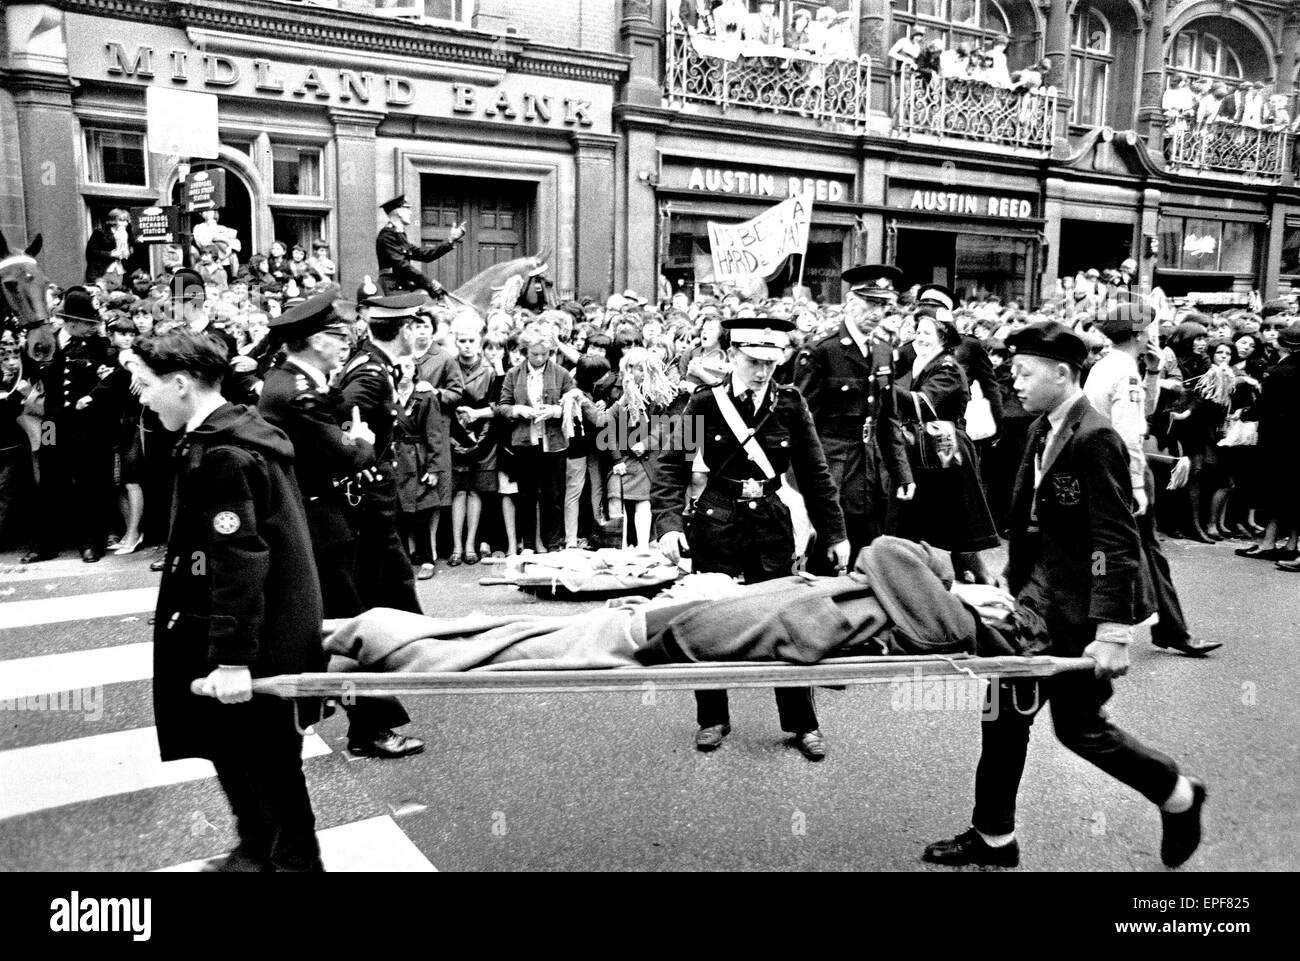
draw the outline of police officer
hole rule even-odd
[[[384,203],[381,208],[390,220],[379,230],[376,241],[376,250],[379,269],[379,284],[385,294],[403,291],[423,290],[436,297],[444,292],[441,285],[413,266],[411,261],[432,262],[450,252],[465,234],[465,222],[460,223],[451,229],[448,242],[432,247],[418,247],[407,240],[406,229],[411,224],[411,207],[403,193]]]
[[[808,409],[797,389],[772,383],[772,374],[789,344],[790,320],[760,317],[729,320],[731,373],[717,388],[700,387],[691,397],[664,447],[653,460],[651,498],[660,549],[675,563],[689,542],[695,572],[720,572],[753,583],[789,575],[795,547],[790,513],[777,494],[783,473],[792,468],[814,524],[835,568],[846,568],[850,550],[835,489]],[[810,689],[780,688],[775,691],[782,728],[810,761],[826,756]],[[730,731],[727,692],[697,691],[697,750],[714,751]],[[686,535],[683,506],[693,472],[708,477],[692,513],[693,531]]]
[[[286,311],[270,323],[271,333],[285,346],[286,358],[266,375],[258,406],[264,418],[287,434],[295,449],[295,472],[303,502],[323,598],[325,618],[353,617],[364,610],[356,581],[356,537],[349,522],[347,502],[338,482],[375,466],[374,435],[356,413],[343,430],[339,425],[342,415],[326,379],[342,366],[351,342],[347,323],[334,311],[334,291],[326,291]],[[348,745],[352,753],[391,759],[423,751],[423,741],[394,733],[393,729],[409,722],[409,716],[394,698],[360,698],[346,706],[349,717]]]
[[[360,345],[345,366],[338,382],[343,412],[358,408],[359,418],[374,432],[375,466],[349,478],[343,486],[357,540],[357,585],[363,608],[387,607],[421,613],[409,560],[402,546],[395,526],[398,507],[393,428],[396,415],[397,360],[412,354],[411,322],[428,298],[422,291],[372,298],[368,303],[370,339]]]
[[[794,384],[806,400],[823,447],[834,487],[838,490],[852,557],[884,531],[891,489],[899,500],[910,500],[915,490],[894,404],[893,373],[896,354],[893,335],[881,322],[896,303],[902,273],[888,265],[864,265],[851,268],[841,276],[849,286],[845,320],[835,332],[809,345],[797,357]]]

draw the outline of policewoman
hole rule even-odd
[[[702,387],[691,396],[679,421],[672,423],[668,441],[654,460],[651,472],[651,502],[660,549],[674,562],[689,548],[695,572],[721,572],[753,584],[790,574],[795,547],[790,511],[777,495],[783,474],[792,471],[813,523],[834,567],[847,568],[850,550],[837,495],[809,409],[797,389],[772,383],[773,374],[789,344],[792,321],[758,317],[729,320],[731,374],[714,388]],[[818,726],[811,688],[778,688],[776,697],[781,727],[810,761],[825,757],[825,743]],[[697,750],[714,751],[730,731],[727,692],[697,691]],[[705,474],[708,480],[692,511],[692,529],[687,535],[684,511],[691,474]]]

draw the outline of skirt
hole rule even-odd
[[[627,473],[621,477],[611,472],[606,479],[606,490],[609,497],[619,497],[626,501],[648,501],[650,497],[650,480],[643,460],[629,456],[620,462],[627,466]]]
[[[954,552],[975,552],[999,546],[1000,542],[981,485],[978,458],[973,444],[963,430],[957,430],[956,437],[962,463],[946,468],[914,470],[915,494],[910,502],[894,501],[894,520],[890,532],[913,541],[923,541],[935,547]]]
[[[452,474],[452,487],[453,493],[473,492],[478,493],[498,493],[498,479],[499,473],[495,467],[485,467],[469,464],[454,464]]]

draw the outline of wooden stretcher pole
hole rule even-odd
[[[441,694],[584,693],[617,691],[650,686],[661,690],[682,690],[824,685],[857,685],[978,678],[1004,679],[1049,677],[1063,672],[1095,669],[1092,658],[1028,657],[952,657],[918,656],[848,658],[806,666],[760,662],[692,664],[595,670],[482,670],[454,673],[382,673],[338,672],[275,676],[253,680],[253,692],[284,697],[347,697],[378,695],[403,696]]]

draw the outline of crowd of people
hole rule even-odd
[[[719,383],[728,367],[726,322],[758,315],[793,321],[792,342],[776,379],[798,383],[797,355],[841,329],[849,308],[782,297],[747,302],[734,292],[692,297],[681,291],[656,304],[630,290],[598,301],[587,298],[538,312],[514,305],[479,313],[432,299],[412,324],[414,353],[400,361],[394,446],[399,474],[401,530],[418,578],[433,577],[440,559],[452,567],[528,550],[652,543],[648,475],[663,416],[698,388]],[[26,543],[34,560],[75,544],[89,563],[109,549],[128,554],[165,538],[172,438],[140,406],[122,362],[136,338],[181,322],[218,332],[232,356],[231,400],[256,404],[260,381],[283,344],[269,331],[283,309],[301,301],[293,276],[268,278],[255,254],[223,285],[204,275],[185,300],[173,297],[174,276],[132,274],[120,290],[94,284],[50,291],[60,350],[39,365],[24,354],[21,331],[3,332],[4,465],[0,496],[0,536],[9,546]],[[1258,555],[1293,561],[1298,533],[1286,499],[1263,483],[1278,455],[1257,446],[1255,425],[1277,408],[1265,385],[1286,353],[1293,307],[1277,300],[1258,313],[1243,310],[1207,315],[1163,305],[1160,348],[1150,353],[1146,375],[1160,387],[1149,426],[1154,451],[1171,457],[1175,490],[1161,499],[1159,521],[1166,533],[1205,541],[1229,536],[1259,539]],[[979,485],[1000,530],[1027,423],[1009,386],[1006,338],[1028,323],[1058,319],[1087,336],[1097,357],[1110,346],[1097,324],[1106,304],[1131,287],[1132,260],[1102,277],[1095,269],[1064,280],[1059,298],[1032,310],[993,297],[952,307],[952,341],[937,337],[907,292],[886,322],[903,348],[918,341],[960,360],[961,375],[929,400],[964,430],[972,384],[994,420],[977,434]],[[366,340],[369,289],[358,290],[351,331],[353,348]],[[41,446],[41,425],[54,419],[76,442]]]
[[[785,49],[833,60],[856,60],[858,55],[849,12],[839,12],[829,4],[821,5],[814,11],[807,7],[795,8],[788,27],[784,27],[773,0],[761,0],[752,13],[746,0],[681,0],[679,4],[669,4],[672,24],[697,35],[713,38],[719,43],[734,46],[739,53],[741,46],[775,48]]]

